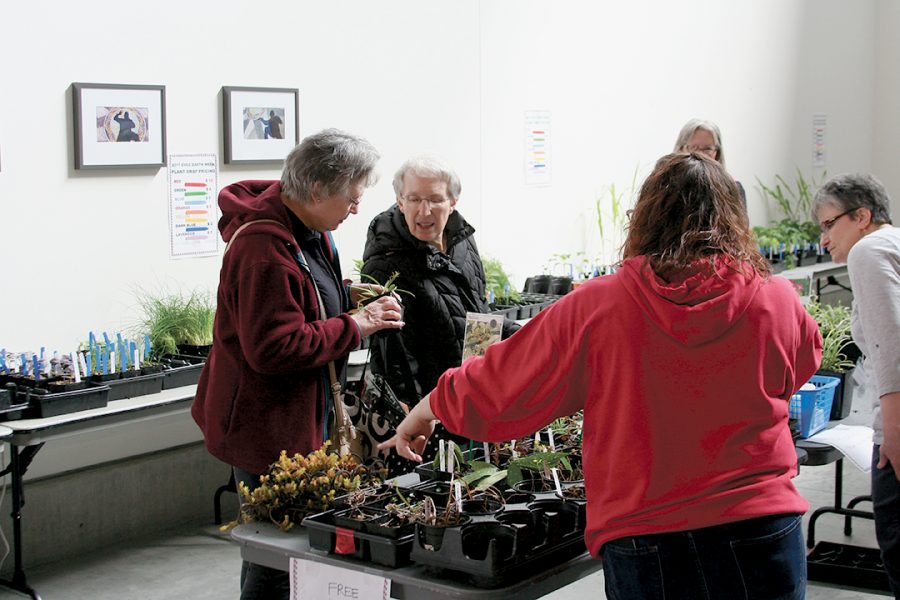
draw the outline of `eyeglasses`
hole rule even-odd
[[[842,213],[830,219],[825,220],[820,223],[820,228],[823,233],[830,231],[836,221],[845,216],[855,211],[857,208],[853,208]]]
[[[413,206],[418,207],[422,204],[423,201],[427,201],[431,208],[435,208],[447,202],[449,198],[439,195],[433,195],[426,198],[414,195],[408,195],[402,198],[403,200]]]
[[[688,145],[684,147],[687,152],[692,153],[698,152],[701,153],[711,153],[715,154],[719,151],[719,147],[715,145],[708,145],[704,146],[694,145]]]

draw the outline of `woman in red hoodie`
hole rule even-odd
[[[414,408],[385,446],[395,445],[399,453],[415,461],[437,418],[452,432],[477,440],[500,441],[528,435],[560,417],[583,409],[583,456],[588,505],[585,538],[589,551],[604,562],[607,598],[625,600],[667,598],[804,598],[807,572],[800,516],[809,506],[791,483],[798,467],[788,423],[790,397],[815,373],[822,349],[818,329],[787,280],[773,276],[754,243],[737,186],[719,163],[698,153],[664,156],[643,185],[630,219],[622,266],[615,274],[590,281],[542,312],[511,338],[491,346],[484,357],[471,359],[444,374],[433,391]]]

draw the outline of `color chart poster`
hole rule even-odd
[[[525,111],[525,185],[549,185],[551,181],[550,134],[550,111],[543,110]]]
[[[217,226],[218,216],[216,200],[217,194],[217,163],[215,154],[197,154],[193,155],[169,155],[169,211],[170,233],[170,257],[177,258],[208,256],[217,254],[219,246],[219,236]]]

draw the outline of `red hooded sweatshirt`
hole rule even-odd
[[[223,259],[218,289],[213,348],[201,375],[191,414],[203,432],[207,450],[222,461],[255,474],[264,473],[284,449],[290,454],[310,452],[322,446],[327,362],[345,357],[360,343],[359,327],[347,314],[321,321],[315,289],[308,269],[299,266],[291,233],[310,261],[315,251],[309,244],[320,244],[319,238],[311,239],[309,230],[294,230],[289,211],[280,198],[280,183],[273,181],[242,181],[222,189],[218,199],[222,214],[218,228],[227,243],[238,227],[248,220],[273,219],[282,224],[267,223],[250,226],[241,232]],[[337,277],[341,278],[336,254],[328,258]]]
[[[534,318],[514,336],[490,347],[483,358],[473,358],[442,376],[431,396],[431,407],[448,430],[477,440],[500,441],[528,435],[558,418],[584,409],[583,454],[588,512],[585,538],[589,550],[598,557],[605,542],[628,536],[695,529],[772,514],[805,512],[809,506],[792,484],[797,462],[788,423],[790,396],[815,373],[822,352],[816,322],[806,313],[788,280],[778,277],[767,279],[739,274],[719,261],[715,269],[704,261],[672,281],[661,280],[640,257],[627,260],[616,274],[589,281]]]

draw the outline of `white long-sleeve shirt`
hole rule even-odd
[[[880,397],[886,394],[900,391],[900,227],[891,227],[877,230],[865,236],[852,247],[848,256],[848,272],[854,296],[851,323],[852,337],[864,354],[864,370],[867,375],[866,385],[872,392],[874,407],[874,443],[883,444],[883,430],[880,405]]]

